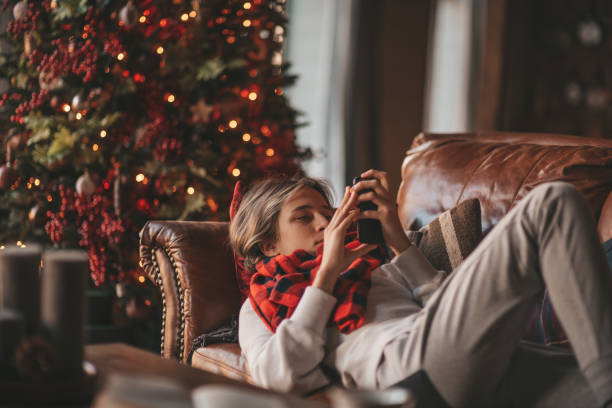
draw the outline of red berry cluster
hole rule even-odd
[[[107,268],[109,257],[107,250],[111,245],[117,245],[126,230],[122,221],[116,217],[113,211],[112,199],[106,196],[97,193],[89,196],[78,194],[68,187],[60,186],[59,191],[61,200],[59,211],[47,211],[48,220],[45,226],[46,231],[53,243],[59,243],[63,241],[65,227],[70,223],[76,224],[80,238],[78,243],[80,247],[88,249],[91,275],[94,282],[98,285],[104,282],[107,276]]]
[[[15,114],[11,115],[10,119],[12,122],[23,123],[23,117],[29,112],[33,110],[37,109],[44,104],[49,96],[48,90],[41,90],[38,92],[32,92],[30,100],[22,103],[15,109]]]
[[[8,93],[4,93],[0,99],[0,106],[4,106],[7,100],[16,101],[20,101],[22,98],[22,94],[18,93],[14,93],[10,94]]]
[[[20,36],[25,32],[29,32],[35,29],[37,21],[40,16],[41,12],[38,7],[38,2],[28,2],[28,9],[24,18],[11,20],[7,27],[7,32],[12,35],[16,38]],[[50,4],[50,0],[47,0],[42,2],[45,3],[45,2]]]
[[[56,48],[51,55],[43,55],[40,59],[40,63],[37,67],[38,71],[47,73],[48,81],[70,73],[83,77],[83,83],[93,80],[97,70],[98,52],[94,43],[90,38],[83,43],[77,44],[75,39],[69,40],[60,38],[52,41],[52,43]]]
[[[116,58],[119,53],[123,52],[125,48],[121,42],[117,34],[115,33],[109,33],[107,38],[104,41],[104,52],[105,52],[114,58]]]

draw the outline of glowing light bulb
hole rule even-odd
[[[82,118],[82,114],[79,112],[77,112],[75,116],[77,120],[83,119]]]
[[[230,120],[230,122],[228,124],[229,127],[233,129],[237,127],[238,126],[238,122],[235,120]]]
[[[242,25],[245,27],[250,27],[252,23],[251,20],[247,19],[243,21]]]
[[[275,152],[274,149],[270,148],[268,148],[265,153],[266,153],[266,156],[270,157],[274,156]]]
[[[141,283],[144,283],[146,279],[143,275],[141,275],[138,277],[138,281]]]
[[[40,181],[37,177],[37,179],[35,179],[34,184],[35,186],[39,186],[40,185]]]
[[[247,142],[251,140],[251,135],[248,133],[244,133],[242,137],[242,140],[245,142]]]
[[[107,131],[103,129],[99,132],[101,133],[99,134],[101,138],[105,138],[107,135]]]
[[[67,113],[70,112],[71,109],[69,104],[65,103],[62,106],[62,110]]]
[[[193,10],[189,12],[189,17],[194,18],[197,16],[197,12],[194,10]]]
[[[183,13],[180,18],[183,21],[187,21],[189,19],[189,15],[187,13]]]
[[[117,60],[121,61],[125,58],[125,54],[122,52],[117,55]]]
[[[249,93],[248,98],[252,101],[256,100],[258,96],[256,92],[255,93],[254,91]]]
[[[241,173],[241,171],[237,168],[235,168],[232,170],[232,174],[234,177],[238,177]]]
[[[246,2],[243,4],[243,8],[247,10],[251,9],[252,5],[250,2]]]
[[[146,22],[146,18],[145,16],[141,16],[139,19],[140,24],[141,23],[145,23]]]
[[[93,144],[92,149],[95,153],[96,150],[97,152],[99,148],[99,145],[97,144]]]
[[[156,50],[157,54],[159,54],[160,55],[164,53],[164,48],[161,46],[159,46]]]
[[[166,98],[167,102],[172,103],[175,101],[175,96],[172,94],[168,94]]]
[[[18,246],[22,246],[23,245],[22,241],[17,241],[16,245]]]
[[[47,196],[47,201],[50,202],[54,201],[53,200],[52,196],[50,195]]]
[[[144,174],[140,173],[138,174],[137,174],[135,178],[137,182],[141,182],[144,181],[145,177]]]
[[[190,185],[187,189],[187,194],[192,195],[195,193],[195,188],[191,186]]]

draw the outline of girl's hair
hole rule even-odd
[[[264,179],[256,183],[247,191],[242,200],[237,211],[230,224],[229,231],[230,242],[237,255],[244,258],[244,264],[247,269],[254,270],[257,263],[265,257],[261,249],[266,242],[276,242],[278,238],[277,228],[278,224],[278,217],[283,203],[293,192],[305,188],[314,189],[322,195],[330,206],[332,202],[331,189],[325,180],[306,177],[282,178],[275,177]]]

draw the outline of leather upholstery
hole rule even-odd
[[[228,242],[228,224],[224,222],[162,221],[149,221],[142,229],[140,235],[140,263],[148,275],[162,289],[163,308],[162,356],[185,361],[194,339],[201,334],[210,331],[227,323],[240,306],[240,296],[235,279],[233,255]]]
[[[398,191],[399,215],[405,228],[418,228],[463,199],[477,196],[482,204],[483,229],[488,231],[521,198],[538,183],[562,179],[574,184],[585,196],[599,224],[600,235],[604,231],[612,232],[612,141],[550,134],[500,133],[489,132],[474,134],[421,134],[414,141],[411,149],[407,152],[402,168],[402,183]],[[227,241],[228,224],[223,222],[150,221],[141,230],[140,261],[148,276],[161,288],[163,303],[162,356],[185,361],[194,338],[226,323],[239,310],[240,298],[234,274],[233,257]],[[191,364],[206,370],[251,382],[246,363],[240,355],[240,346],[223,344],[196,350]]]
[[[604,202],[612,189],[612,141],[601,139],[588,139],[562,135],[532,135],[493,132],[480,134],[441,135],[422,134],[415,138],[412,148],[407,153],[402,166],[402,182],[398,191],[398,202],[401,221],[405,229],[417,229],[426,224],[442,212],[469,198],[477,198],[481,201],[483,230],[487,232],[523,197],[536,185],[555,180],[570,182],[585,196],[595,217],[599,218]],[[555,139],[557,144],[551,145]]]

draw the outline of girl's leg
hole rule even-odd
[[[489,406],[506,371],[536,297],[547,286],[551,301],[570,340],[580,367],[596,397],[602,404],[612,397],[612,282],[590,212],[580,194],[570,185],[563,183],[551,183],[535,188],[493,229],[476,249],[448,279],[429,301],[417,326],[417,338],[410,348],[442,395],[453,406]],[[403,356],[404,361],[414,361],[414,356]]]

